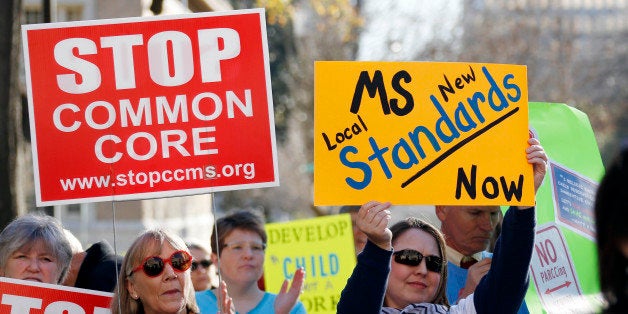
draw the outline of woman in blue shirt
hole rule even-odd
[[[302,314],[306,312],[302,303],[297,300],[303,284],[304,274],[303,269],[298,269],[295,273],[290,290],[286,279],[279,294],[275,294],[263,291],[258,287],[258,280],[263,276],[263,267],[267,237],[262,219],[257,215],[248,211],[240,211],[217,220],[211,242],[212,248],[212,257],[214,264],[218,265],[221,278],[225,284],[236,313],[261,314]],[[218,289],[196,292],[196,300],[203,314],[215,314],[219,310],[217,304]]]

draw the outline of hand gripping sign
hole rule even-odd
[[[527,162],[525,153],[528,137],[528,112],[526,67],[517,65],[409,62],[316,62],[315,67],[314,200],[316,205],[362,204],[371,199],[387,200],[396,204],[489,205],[534,205],[534,194],[532,167]]]
[[[194,194],[236,189],[277,186],[278,179],[267,43],[263,9],[143,18],[132,18],[31,25],[22,26],[37,199],[37,206],[96,201],[140,199]]]
[[[341,293],[356,263],[351,220],[350,214],[335,215],[285,222],[265,224],[265,229],[268,235],[268,247],[266,251],[264,267],[264,275],[266,291],[278,293],[283,282],[277,278],[291,279],[298,268],[303,268],[307,279],[303,286],[299,299],[310,314],[336,313],[336,306],[340,298]]]

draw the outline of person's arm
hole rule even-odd
[[[529,284],[528,270],[532,255],[534,240],[535,213],[534,208],[518,209],[512,207],[506,212],[502,233],[497,241],[490,271],[484,276],[476,288],[473,297],[474,302],[477,313],[516,313],[522,303]]]
[[[297,302],[303,286],[305,274],[304,268],[298,268],[295,272],[292,282],[288,290],[289,281],[284,279],[284,281],[277,296],[276,296],[274,304],[275,314],[287,314],[291,312]]]
[[[528,141],[529,146],[526,149],[526,156],[527,160],[533,167],[533,177],[535,195],[538,190],[542,184],[547,170],[547,160],[548,158],[543,148],[540,144],[539,140],[535,138],[529,138]],[[530,208],[530,206],[518,206],[517,208],[521,210]]]
[[[392,254],[392,233],[387,227],[391,217],[388,208],[392,205],[388,203],[381,203],[372,201],[363,205],[359,210],[356,223],[359,229],[367,235],[368,239],[363,251],[357,256],[357,263],[352,274],[342,292],[337,308],[337,314],[364,313],[379,314],[383,305]]]
[[[341,293],[341,297],[337,306],[337,314],[366,313],[379,314],[383,305],[392,254],[392,250],[383,250],[368,240],[365,247],[361,253],[357,256],[357,264]]]
[[[486,274],[490,270],[491,266],[492,258],[488,257],[484,258],[473,265],[469,267],[466,279],[465,284],[459,292],[458,298],[455,302],[451,302],[452,304],[456,303],[458,299],[466,298],[468,296],[473,292],[480,281]]]
[[[528,271],[533,251],[535,232],[535,207],[518,206],[509,208],[504,217],[501,234],[496,243],[490,271],[482,278],[475,291],[473,299],[477,313],[516,313],[522,303],[529,284],[529,276]],[[535,194],[540,187],[546,174],[547,155],[537,138],[529,138],[528,142],[529,146],[526,150],[526,158],[533,167],[534,185]]]
[[[218,294],[218,299],[217,303],[219,306],[219,310],[218,308],[217,314],[235,314],[236,312],[231,297],[229,297],[227,289],[226,284],[224,281],[220,281],[219,288],[220,292]]]

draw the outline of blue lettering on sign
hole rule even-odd
[[[393,174],[392,169],[408,170],[416,167],[430,153],[439,153],[438,157],[429,164],[425,165],[409,178],[401,183],[403,189],[463,146],[518,112],[519,108],[511,108],[511,104],[521,100],[522,92],[519,86],[514,83],[515,76],[509,72],[500,80],[496,80],[486,67],[482,67],[482,73],[490,86],[485,92],[478,91],[466,99],[466,103],[461,101],[454,105],[454,110],[451,114],[444,110],[442,100],[446,103],[449,99],[447,93],[456,93],[451,83],[440,86],[442,101],[434,94],[428,98],[440,117],[432,125],[418,125],[407,133],[407,137],[400,137],[397,142],[389,147],[383,146],[372,136],[368,138],[370,146],[362,151],[349,144],[340,150],[339,159],[343,166],[355,170],[356,175],[344,178],[347,185],[354,189],[359,190],[367,188],[376,174],[380,174],[388,180],[392,180]],[[412,97],[406,97],[406,107],[400,108],[391,105],[398,105],[397,101],[389,103],[381,73],[376,73],[371,80],[368,74],[362,73],[358,82],[351,112],[357,114],[359,110],[363,89],[367,90],[371,99],[379,93],[384,114],[394,113],[400,116],[408,114],[416,106]],[[459,89],[464,88],[464,81],[468,84],[475,81],[475,74],[470,66],[471,73],[456,80],[455,86]],[[503,113],[494,121],[486,121],[483,110]],[[442,152],[441,144],[455,143],[453,146]],[[409,73],[404,73],[404,81],[409,82],[411,78]],[[467,133],[467,138],[460,140],[462,133]]]
[[[334,253],[331,253],[326,256],[322,255],[299,256],[295,257],[285,257],[283,261],[283,268],[284,278],[290,279],[293,277],[295,269],[302,268],[305,270],[306,276],[312,278],[336,276],[339,272],[340,265],[338,255]]]

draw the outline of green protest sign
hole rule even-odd
[[[592,128],[585,113],[564,104],[532,102],[529,105],[529,121],[531,130],[541,142],[549,158],[548,173],[543,184],[536,195],[537,221],[535,244],[530,269],[530,285],[526,297],[527,306],[531,313],[559,313],[570,312],[587,313],[596,312],[596,308],[600,306],[600,290],[597,266],[597,254],[595,240],[595,225],[593,208],[597,186],[604,172],[604,168]]]

